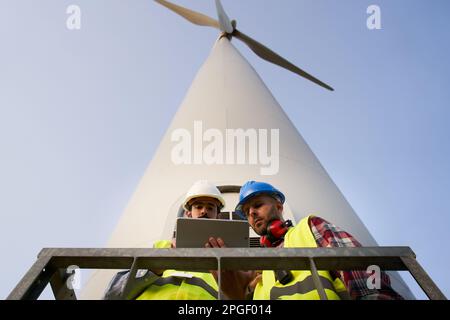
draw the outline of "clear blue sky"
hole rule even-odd
[[[0,298],[6,297],[33,262],[41,247],[103,247],[158,145],[197,71],[207,56],[218,34],[213,30],[192,25],[149,0],[122,1],[118,0],[0,0],[0,248],[3,256],[0,279]],[[223,4],[231,18],[237,19],[239,28],[334,87],[336,91],[331,93],[261,60],[240,43],[234,42],[259,73],[352,206],[381,245],[407,245],[415,251],[421,264],[446,294],[450,297],[450,278],[447,273],[450,262],[450,250],[446,249],[450,202],[449,56],[450,2],[446,0],[369,0],[293,0],[223,0]],[[82,13],[81,30],[69,31],[66,27],[66,8],[72,4],[79,5]],[[382,15],[382,30],[368,30],[366,8],[372,4],[380,5]],[[215,12],[213,1],[176,0],[176,2],[213,16]],[[413,292],[421,299],[425,296],[413,285]]]

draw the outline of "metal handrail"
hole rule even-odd
[[[410,272],[430,300],[447,300],[444,295],[416,260],[414,252],[408,247],[359,247],[357,248],[244,248],[176,249],[116,248],[44,248],[39,254],[37,260],[6,299],[10,300],[37,299],[49,282],[56,299],[76,299],[74,291],[68,288],[66,284],[68,276],[65,270],[70,266],[75,265],[81,269],[131,269],[135,271],[141,269],[176,269],[188,271],[225,270],[311,270],[314,279],[317,275],[317,270],[366,270],[368,266],[376,265],[382,270],[405,270]],[[219,299],[223,298],[220,288],[222,281],[218,272]],[[318,280],[316,289],[323,294],[323,288]]]

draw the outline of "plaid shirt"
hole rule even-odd
[[[376,300],[403,300],[403,297],[393,290],[390,283],[390,278],[386,273],[382,272],[381,277],[381,289],[369,289],[367,285],[367,280],[371,274],[366,273],[366,271],[331,271],[330,274],[335,278],[340,278],[346,286],[348,292],[353,299]],[[309,225],[317,243],[318,247],[361,247],[361,244],[351,235],[325,220],[319,217],[312,216],[309,220]]]

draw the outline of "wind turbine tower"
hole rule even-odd
[[[118,223],[108,243],[108,247],[151,247],[154,241],[171,238],[176,219],[179,215],[182,197],[194,181],[205,179],[213,182],[218,186],[240,186],[247,180],[264,181],[273,184],[286,195],[286,215],[296,223],[311,213],[322,217],[351,233],[365,246],[377,246],[377,243],[345,198],[255,70],[233,45],[232,39],[240,40],[262,59],[295,73],[309,81],[324,88],[324,94],[332,94],[333,88],[288,61],[268,48],[237,29],[237,22],[229,19],[220,2],[216,0],[218,20],[163,0],[154,0],[194,24],[218,29],[220,34],[204,64],[198,72]],[[100,299],[113,274],[109,271],[95,271],[82,294],[82,298]],[[398,273],[390,273],[393,287],[406,298],[414,297]],[[232,212],[237,202],[237,193],[225,193],[227,204],[223,211]],[[239,152],[244,147],[245,153]]]

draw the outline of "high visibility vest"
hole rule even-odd
[[[173,270],[165,270],[160,278],[154,282],[140,295],[135,299],[140,300],[216,300],[218,297],[218,287],[215,279],[210,273],[188,272]],[[162,240],[155,243],[153,247],[162,249],[166,248],[170,248],[171,243],[170,241]]]
[[[319,300],[320,296],[313,282],[312,273],[308,270],[299,270],[291,271],[293,278],[290,282],[285,285],[276,280],[274,272],[270,270],[264,270],[262,273],[262,280],[257,285],[255,289],[253,299],[256,300]],[[289,229],[285,236],[284,243],[284,248],[313,248],[317,247],[316,241],[310,229],[309,222],[310,215],[300,221],[298,225]],[[344,284],[339,278],[333,279],[328,271],[318,271],[319,277],[327,297],[330,300],[340,300],[340,295],[347,296],[347,292]]]

